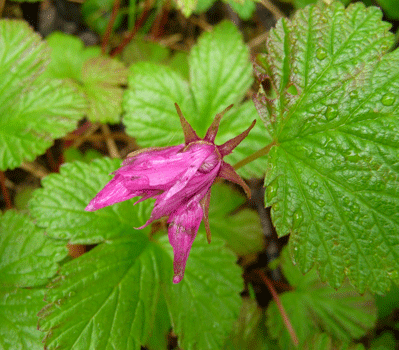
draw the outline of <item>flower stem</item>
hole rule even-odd
[[[268,288],[271,293],[274,300],[275,301],[281,315],[284,323],[288,331],[292,341],[296,348],[297,346],[298,348],[299,342],[297,336],[294,329],[293,328],[289,318],[282,304],[278,294],[269,278],[265,275],[263,271],[259,270],[259,275]]]
[[[234,165],[234,169],[238,169],[255,160],[267,154],[274,145],[276,145],[276,142],[274,141],[267,146],[255,152],[249,156],[243,159]]]
[[[114,57],[123,51],[123,50],[130,42],[134,37],[138,31],[142,26],[147,18],[150,12],[150,10],[151,4],[149,0],[145,0],[145,7],[141,15],[135,24],[128,36],[124,39],[120,45],[111,52],[110,57]]]
[[[12,208],[12,204],[8,190],[5,183],[6,182],[6,178],[4,174],[4,172],[0,171],[0,184],[3,196],[6,206],[6,208],[7,210]]]
[[[120,0],[114,0],[114,2],[111,15],[104,35],[102,39],[102,43],[101,48],[102,54],[106,54],[107,48],[109,41],[113,28],[120,6]]]

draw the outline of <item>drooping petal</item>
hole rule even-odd
[[[202,164],[208,157],[212,149],[208,147],[208,152],[203,147],[200,152],[196,152],[197,156],[190,165],[186,168],[186,172],[179,177],[168,190],[159,195],[155,203],[154,208],[148,221],[141,228],[145,227],[153,221],[168,215],[177,210],[180,206],[189,201],[191,197],[203,192],[201,199],[205,194],[207,190],[212,184],[216,177],[219,171],[221,160],[210,172],[206,173],[198,171]],[[202,191],[206,188],[205,192]]]
[[[211,243],[211,234],[209,222],[209,209],[211,193],[211,189],[209,189],[205,196],[200,202],[203,212],[203,219],[206,232],[207,235],[207,239],[208,243]]]
[[[214,142],[215,138],[217,134],[221,118],[222,118],[224,114],[230,110],[233,106],[233,104],[230,104],[225,110],[220,113],[216,114],[214,120],[211,125],[208,129],[204,139],[205,141]]]
[[[223,161],[219,172],[218,177],[220,177],[229,181],[236,183],[241,186],[244,190],[248,198],[252,197],[251,196],[251,191],[247,184],[244,181],[236,172],[232,166],[227,163]]]
[[[194,198],[185,205],[182,206],[169,217],[168,224],[169,224],[168,233],[169,241],[173,248],[174,256],[174,260],[173,264],[174,268],[174,274],[173,283],[179,283],[183,278],[188,257],[194,240],[197,234],[198,229],[200,225],[203,214],[201,207],[197,199]]]
[[[167,158],[179,152],[184,146],[183,144],[175,146],[159,147],[153,147],[142,149],[129,153],[124,161],[123,160],[122,166],[128,165],[133,163],[140,164],[144,163],[149,160],[153,159],[154,157],[158,158],[162,157]]]
[[[141,196],[144,192],[139,190],[134,191],[127,189],[123,184],[123,178],[117,175],[93,198],[85,209],[85,211],[94,211],[113,204],[130,199],[137,196]]]
[[[223,157],[229,154],[241,143],[244,138],[246,138],[251,129],[253,128],[256,123],[256,120],[254,120],[249,128],[237,136],[221,145],[217,146],[218,149],[222,157]]]
[[[192,142],[199,141],[200,139],[189,123],[187,121],[183,115],[181,110],[179,106],[175,102],[175,107],[179,116],[183,131],[185,139],[185,144],[187,145]]]

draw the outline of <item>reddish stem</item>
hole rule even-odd
[[[298,347],[299,343],[299,342],[294,329],[293,328],[289,318],[282,304],[278,294],[269,278],[265,275],[263,271],[259,270],[259,274],[261,278],[268,288],[271,293],[274,300],[275,301],[281,315],[284,323],[288,331],[292,341],[295,346]]]
[[[12,204],[8,190],[5,184],[6,177],[5,176],[3,171],[0,171],[0,184],[4,200],[5,200],[6,207],[7,211],[8,209],[12,209]]]
[[[164,5],[156,21],[152,27],[151,31],[150,36],[155,39],[161,37],[164,31],[164,27],[168,20],[168,18],[170,10],[170,0],[167,0]]]
[[[121,44],[111,52],[110,56],[113,57],[117,55],[122,52],[125,47],[127,46],[137,33],[139,29],[140,29],[147,18],[150,12],[150,5],[149,1],[146,1],[146,5],[144,10],[140,17],[136,22],[134,27],[127,37],[123,40]]]
[[[51,151],[51,149],[47,149],[46,152],[47,160],[50,166],[52,172],[58,172],[58,167],[54,159],[53,155]]]
[[[101,46],[102,54],[106,54],[107,48],[109,41],[113,28],[120,6],[120,0],[114,0],[114,2],[110,19],[106,28],[105,33],[102,39],[102,44]]]

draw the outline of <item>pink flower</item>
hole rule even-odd
[[[241,185],[249,197],[250,189],[236,172],[233,167],[223,161],[223,157],[231,153],[236,146],[246,137],[255,124],[255,119],[247,130],[234,138],[219,146],[214,144],[220,121],[224,113],[230,109],[232,105],[215,117],[204,138],[200,139],[184,117],[179,107],[175,104],[181,123],[185,138],[185,144],[162,148],[150,148],[131,153],[123,163],[121,168],[114,172],[114,177],[96,196],[84,210],[93,211],[138,196],[143,196],[137,203],[151,197],[156,197],[154,208],[149,219],[142,228],[154,221],[168,215],[168,237],[174,253],[174,283],[179,283],[183,277],[188,256],[202,219],[204,220],[208,241],[210,243],[211,237],[208,217],[211,189],[213,183],[217,177],[223,178]]]

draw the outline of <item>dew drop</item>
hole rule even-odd
[[[357,99],[358,97],[358,92],[356,91],[351,91],[349,94],[350,98],[353,99]]]
[[[324,207],[325,205],[325,201],[321,199],[318,199],[320,200],[316,200],[318,201],[316,202],[319,207]]]
[[[381,103],[386,106],[392,106],[395,101],[395,97],[392,93],[388,93],[384,95],[381,100]]]
[[[316,51],[316,55],[317,59],[322,60],[326,59],[327,53],[325,49],[320,47]]]
[[[70,298],[74,296],[75,296],[76,292],[72,291],[68,293],[68,295]]]
[[[294,229],[299,227],[303,220],[303,213],[301,209],[300,209],[296,211],[293,217],[293,227]]]
[[[358,205],[355,203],[351,208],[352,212],[355,213],[359,213],[360,210]]]
[[[267,187],[266,192],[267,200],[270,201],[274,198],[276,197],[278,188],[276,183],[272,183]]]
[[[316,181],[314,182],[309,186],[313,189],[316,189],[318,187],[318,183]]]
[[[337,115],[337,109],[333,106],[329,106],[326,111],[326,119],[329,121],[333,120]]]
[[[349,205],[350,203],[350,199],[348,197],[344,197],[343,201],[345,205]]]
[[[324,216],[324,217],[326,221],[332,221],[333,219],[333,214],[329,212]]]

